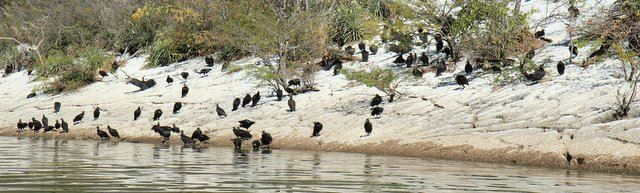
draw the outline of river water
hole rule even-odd
[[[49,140],[33,138],[0,137],[0,191],[116,192],[202,191],[207,192],[629,192],[640,191],[640,177],[553,169],[519,167],[494,164],[432,160],[398,157],[373,156],[362,154],[277,150],[265,151],[235,151],[229,148],[213,148],[199,149],[147,144],[60,140]]]

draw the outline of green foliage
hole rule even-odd
[[[364,8],[356,1],[354,0],[349,2],[339,5],[337,9],[335,14],[332,28],[333,28],[332,38],[334,42],[339,42],[346,43],[360,40],[365,38],[369,38],[373,33],[374,35],[377,27],[375,20],[373,20],[367,11],[368,10]],[[370,10],[375,8],[370,7],[369,11]]]
[[[76,90],[95,81],[96,73],[99,68],[108,67],[110,62],[113,61],[113,57],[105,54],[104,52],[97,48],[93,47],[87,47],[72,51],[74,53],[66,54],[58,50],[53,50],[49,52],[42,62],[36,65],[35,71],[40,77],[46,80],[53,79],[45,85],[43,89],[45,93],[57,93]]]
[[[377,67],[369,71],[365,70],[344,69],[341,71],[345,76],[346,79],[356,81],[368,87],[374,87],[379,90],[387,94],[395,94],[396,92],[394,84],[399,78],[399,75],[395,74],[393,70],[389,69],[385,69]]]

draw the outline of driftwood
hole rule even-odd
[[[139,87],[140,90],[138,91],[142,91],[151,88],[156,85],[156,82],[152,79],[147,80],[145,81],[143,76],[142,80],[137,79],[132,77],[128,75],[125,71],[121,70],[127,77],[127,83],[132,84],[138,87]]]

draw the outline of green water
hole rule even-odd
[[[30,138],[0,137],[0,192],[52,191],[65,192],[154,192],[175,191],[192,192],[196,191],[211,192],[629,192],[640,191],[640,177],[561,170],[519,167],[491,164],[376,156],[356,154],[277,150],[265,151],[244,151],[238,152],[228,148],[214,148],[200,149],[144,144],[81,141],[49,140]]]

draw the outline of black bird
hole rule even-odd
[[[258,103],[261,97],[259,91],[252,97],[252,102],[251,107],[253,107],[257,106]]]
[[[99,118],[100,114],[100,108],[98,107],[96,107],[93,113],[94,120]]]
[[[164,143],[168,140],[170,139],[172,128],[164,126],[160,126],[160,125],[158,122],[156,126],[155,124],[151,129],[152,130],[160,135],[163,139],[162,143]]]
[[[153,120],[156,121],[161,117],[163,113],[161,109],[156,109],[154,112]]]
[[[242,103],[242,107],[244,107],[248,104],[251,103],[252,99],[251,95],[250,94],[246,94],[244,98],[243,99]]]
[[[247,119],[241,121],[237,121],[240,123],[240,127],[244,128],[248,130],[254,123],[255,125],[255,122]]]
[[[188,72],[181,72],[181,74],[180,74],[182,78],[186,80],[188,78],[189,74]]]
[[[257,139],[253,141],[252,144],[253,150],[257,150],[259,149],[261,145],[260,140],[257,140]]]
[[[23,129],[24,131],[24,127],[25,129],[28,125],[27,123],[23,123],[21,119],[19,119],[19,123],[18,121],[17,126],[18,130],[22,131]]]
[[[465,67],[465,73],[467,74],[471,74],[473,71],[473,66],[469,63],[471,62],[467,61]]]
[[[40,121],[39,121],[32,117],[33,129],[36,132],[38,132],[42,127],[43,126]]]
[[[174,122],[172,125],[171,131],[175,133],[180,133],[181,129],[180,131],[180,127],[179,129],[175,124]]]
[[[198,73],[204,75],[208,74],[212,69],[210,68],[203,68],[205,69],[201,69]]]
[[[235,138],[230,140],[233,142],[234,146],[234,147],[236,150],[240,150],[241,148],[242,143],[242,139],[240,138]]]
[[[174,79],[173,81],[173,78],[168,75],[166,79],[166,82],[169,84],[173,83]]]
[[[194,140],[191,138],[190,138],[184,134],[184,131],[179,132],[181,133],[181,139],[185,146],[189,145],[193,145],[195,144],[195,140]]]
[[[546,74],[545,70],[544,69],[544,65],[540,65],[533,74],[528,74],[524,69],[524,63],[521,63],[521,66],[520,66],[522,73],[527,80],[534,81],[538,81],[542,79]]]
[[[437,41],[436,46],[436,52],[438,52],[438,53],[442,51],[444,47],[444,45],[442,41]]]
[[[282,90],[278,88],[276,91],[276,93],[277,101],[281,101],[283,97],[283,92]],[[238,101],[239,103],[239,98]]]
[[[559,75],[563,75],[565,70],[565,64],[561,61],[560,60],[557,64],[557,70],[559,74]]]
[[[383,111],[384,110],[383,107],[377,106],[373,108],[372,109],[371,116],[379,116]]]
[[[13,65],[6,65],[5,70],[5,75],[7,75],[13,72],[14,68],[13,69]]]
[[[214,64],[214,58],[209,56],[208,56],[206,57],[205,58],[205,63],[206,63],[208,67],[212,67]]]
[[[350,55],[354,55],[355,53],[355,48],[354,48],[351,46],[347,46],[345,49],[346,52]]]
[[[82,120],[84,116],[84,112],[85,113],[83,110],[82,112],[74,117],[73,122],[76,124]]]
[[[319,122],[314,122],[314,125],[312,135],[311,137],[316,137],[320,136],[320,133],[323,128],[323,124]]]
[[[103,70],[101,70],[100,69],[99,74],[101,77],[105,77],[108,76],[107,72]]]
[[[223,117],[227,117],[227,115],[225,111],[221,107],[220,108],[218,104],[216,104],[216,114],[217,112],[218,116]]]
[[[394,61],[394,63],[399,64],[403,64],[407,61],[403,58],[402,54],[399,54]]]
[[[539,38],[545,35],[545,31],[543,28],[542,30],[535,32],[535,38]]]
[[[409,53],[409,55],[405,61],[406,67],[409,68],[411,67],[416,60],[417,59],[413,57],[415,56],[411,53]]]
[[[182,103],[180,102],[175,102],[173,108],[173,114],[177,114],[180,110],[182,106]]]
[[[526,58],[530,59],[530,60],[534,57],[536,53],[535,54],[535,49],[531,49],[526,55]]]
[[[394,101],[395,93],[391,93],[389,96],[389,101],[388,99],[389,103],[390,103]]]
[[[467,78],[463,75],[457,75],[455,78],[457,84],[463,87],[464,88],[465,86],[463,85],[469,85]]]
[[[117,130],[112,128],[108,125],[107,127],[108,131],[111,136],[112,137],[120,139],[118,138],[120,138],[119,134]]]
[[[375,95],[370,104],[372,106],[376,106],[382,103],[383,100],[381,96],[377,94]]]
[[[296,103],[293,99],[291,94],[290,97],[288,101],[289,111],[292,112],[296,111]]]
[[[141,113],[141,109],[139,106],[134,112],[134,121],[138,119],[140,117]]]
[[[49,126],[48,123],[48,118],[43,115],[41,121],[42,119],[42,124],[44,128],[47,128]]]
[[[569,166],[571,162],[573,158],[573,157],[568,151],[565,155],[566,161],[567,159],[567,163]]]
[[[54,102],[54,113],[56,113],[60,112],[61,107],[61,103],[59,102]]]
[[[42,128],[44,129],[43,132],[45,133],[53,130],[55,128],[52,126],[47,126]]]
[[[426,52],[422,52],[421,57],[420,55],[419,59],[422,63],[422,64],[426,66],[427,65],[429,64],[429,59],[427,55],[426,56]]]
[[[266,146],[268,148],[271,143],[272,143],[273,139],[270,134],[266,132],[263,129],[262,134],[260,141],[262,146]]]
[[[111,137],[105,132],[99,129],[99,125],[98,127],[97,125],[96,130],[99,137],[99,140],[108,139]]]
[[[370,45],[369,48],[369,52],[370,50],[371,55],[376,55],[378,50],[378,46],[374,45]]]
[[[54,125],[54,127],[56,130],[60,128],[61,126],[58,120],[57,119]]]
[[[412,71],[413,76],[417,77],[415,78],[421,78],[423,74],[423,73],[419,68],[415,67],[414,67]]]
[[[578,50],[577,46],[573,45],[570,45],[569,48],[569,50],[571,54],[571,56],[577,56],[578,54]]]
[[[368,62],[369,56],[369,52],[368,52],[365,50],[364,49],[361,53],[361,61],[364,62]]]
[[[234,135],[239,138],[244,140],[249,139],[253,138],[252,137],[252,136],[249,131],[236,128],[235,126],[233,129],[233,131]]]
[[[68,123],[64,121],[65,120],[61,118],[61,126],[63,134],[65,132],[69,132],[69,130]]]
[[[367,136],[371,134],[373,128],[371,123],[368,118],[367,120],[366,118],[366,121],[364,125],[364,128]]]
[[[297,78],[295,79],[289,80],[288,82],[288,86],[300,86],[301,84],[301,80]]]
[[[30,122],[28,122],[27,125],[29,128],[29,129],[33,129],[34,125],[34,122],[32,121]]]
[[[189,90],[189,88],[185,85],[187,84],[183,85],[182,89],[181,90],[181,97],[183,98],[188,94]]]
[[[236,111],[240,105],[241,101],[239,98],[235,98],[233,102],[233,104],[232,111]]]
[[[366,44],[364,42],[360,42],[358,45],[359,50],[362,51],[366,51]]]
[[[192,139],[200,141],[200,143],[205,143],[210,139],[207,135],[203,134],[201,130],[199,129],[201,128],[197,128],[192,134]]]
[[[37,93],[33,92],[29,94],[28,93],[27,99],[32,98],[36,96],[36,94]]]
[[[288,94],[292,94],[295,95],[296,94],[295,90],[291,89],[293,88],[288,87],[284,87],[284,89]]]
[[[443,59],[442,61],[441,59],[442,63],[441,61],[440,63],[436,68],[436,72],[435,76],[437,77],[439,76],[447,70],[445,69],[447,69],[445,64]]]
[[[447,57],[451,56],[452,55],[452,51],[450,47],[445,47],[442,51],[442,53],[445,53]]]
[[[342,64],[342,62],[340,62],[335,64],[334,65],[334,70],[333,72],[334,76],[338,75],[338,73],[339,75],[343,67]]]

